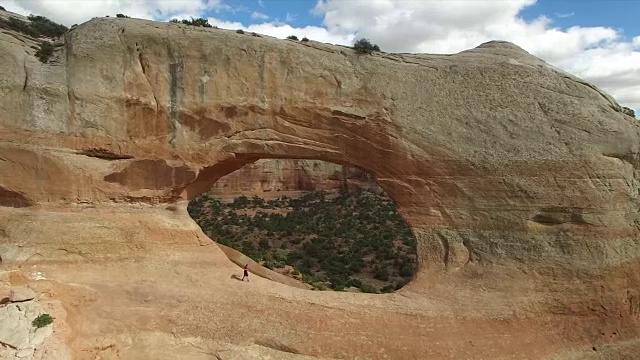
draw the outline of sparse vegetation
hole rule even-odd
[[[31,22],[30,26],[39,36],[54,37],[58,37],[64,34],[68,29],[66,26],[56,23],[42,16],[29,15],[28,18]]]
[[[40,315],[32,321],[32,325],[37,328],[41,328],[50,324],[53,322],[53,318],[48,314],[47,313]]]
[[[252,32],[251,35],[255,37],[262,37],[260,35],[254,32]]]
[[[324,287],[336,290],[355,287],[364,292],[392,291],[401,287],[411,279],[416,265],[416,241],[409,227],[399,215],[393,202],[387,197],[368,190],[357,190],[338,194],[319,191],[309,193],[299,198],[282,197],[268,201],[256,196],[249,198],[241,195],[229,203],[223,203],[205,194],[190,203],[188,209],[190,214],[208,236],[220,243],[234,248],[269,268],[279,269],[287,265],[294,267],[294,273],[300,273],[304,281],[319,289]]]
[[[240,29],[238,29],[237,31],[236,29],[236,33],[240,34],[244,34],[244,30]]]
[[[307,42],[310,40],[306,37],[304,37],[300,40],[303,42]]]
[[[0,6],[0,10],[5,11],[6,11],[4,7],[2,6]]]
[[[53,54],[54,50],[54,45],[48,41],[44,41],[40,43],[40,47],[35,54],[36,57],[43,63],[48,63],[49,60]]]
[[[298,37],[294,35],[288,35],[286,39],[298,41]]]
[[[354,44],[353,49],[357,51],[355,52],[362,53],[370,54],[374,51],[380,51],[379,45],[371,44],[369,40],[365,38],[361,38],[363,39],[357,40]]]
[[[59,37],[69,29],[63,25],[58,24],[42,16],[29,15],[28,17],[29,23],[14,17],[10,17],[7,19],[0,19],[0,28],[3,28],[19,32],[35,38],[40,37],[47,37],[52,38]]]
[[[623,107],[622,110],[623,113],[627,115],[635,118],[635,111],[632,109],[627,107]]]
[[[115,15],[117,16],[115,17],[120,18],[130,18],[130,17],[123,14],[119,14],[121,13]]]
[[[209,25],[208,19],[202,18],[192,18],[189,20],[185,19],[181,20],[176,19],[172,19],[168,22],[173,23],[180,23],[191,26],[200,27],[213,28],[215,27],[210,24]]]

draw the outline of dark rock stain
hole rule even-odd
[[[123,185],[133,190],[146,189],[150,189],[154,190],[180,187],[192,182],[196,177],[196,173],[192,169],[185,165],[174,167],[167,164],[165,160],[139,160],[131,163],[120,172],[110,174],[104,177],[105,181]]]
[[[28,207],[35,205],[33,201],[22,194],[18,192],[10,190],[0,186],[0,206],[7,207],[19,208]]]

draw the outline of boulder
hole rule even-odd
[[[9,298],[11,302],[21,302],[30,300],[34,299],[37,295],[33,290],[27,287],[15,287],[10,290],[10,296]]]

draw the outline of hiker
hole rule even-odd
[[[247,282],[249,282],[249,275],[248,268],[248,264],[247,264],[243,267],[243,271],[244,273],[242,278],[241,281],[244,281],[245,277],[247,278]]]

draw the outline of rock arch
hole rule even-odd
[[[13,268],[33,263],[76,283],[84,280],[62,270],[71,263],[106,279],[108,264],[134,259],[154,264],[210,261],[216,269],[228,269],[223,257],[207,244],[184,210],[186,202],[218,178],[260,158],[312,158],[361,167],[375,174],[379,183],[398,204],[401,212],[418,237],[421,266],[416,280],[405,290],[415,298],[402,305],[427,317],[442,311],[462,312],[452,331],[472,328],[483,318],[498,334],[524,324],[540,331],[539,343],[550,342],[549,354],[602,340],[600,334],[621,333],[628,340],[638,336],[640,247],[638,229],[638,125],[611,97],[592,86],[537,59],[511,43],[493,42],[453,55],[376,54],[363,57],[346,48],[314,42],[300,43],[219,30],[125,19],[95,19],[68,32],[51,65],[42,65],[28,54],[29,39],[20,42],[5,34],[0,37],[0,114],[0,196],[11,195],[0,203],[0,248],[4,262]],[[426,343],[404,351],[388,342],[380,345],[394,355],[436,354],[452,341]],[[316,337],[336,347],[325,354],[342,357],[368,351],[365,346],[347,347],[357,340],[345,337],[342,344]],[[438,308],[428,293],[452,300],[450,308]],[[517,336],[496,349],[515,351],[521,339]],[[309,341],[298,346],[303,353],[322,354]],[[340,304],[345,300],[324,298],[310,302]],[[469,332],[473,340],[487,343],[485,334]],[[368,317],[366,321],[382,334],[389,332]],[[337,326],[319,326],[326,331],[347,331]],[[203,333],[192,327],[184,336],[199,336]],[[472,347],[467,344],[455,349],[460,356]],[[548,323],[530,320],[542,314],[550,319]],[[472,356],[491,357],[491,349]],[[532,347],[526,354],[541,354]],[[502,326],[496,318],[509,320]]]

